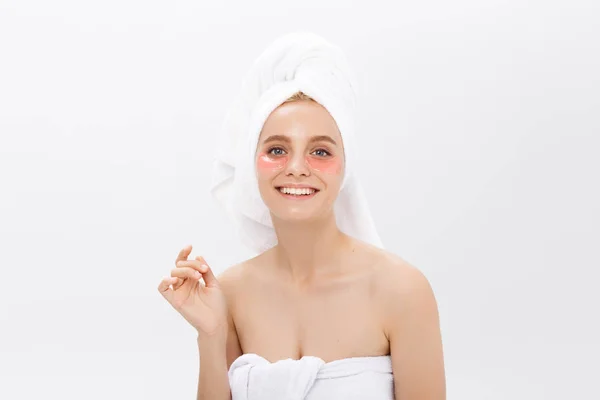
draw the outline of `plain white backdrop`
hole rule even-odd
[[[196,393],[198,362],[195,330],[158,294],[157,286],[173,267],[177,252],[188,243],[218,272],[248,256],[233,234],[232,225],[209,195],[210,167],[221,122],[251,63],[273,39],[292,30],[310,30],[343,47],[361,83],[360,143],[362,151],[360,172],[375,221],[386,247],[420,269],[429,278],[439,305],[449,399],[599,399],[600,347],[599,307],[600,145],[600,6],[597,1],[431,0],[410,3],[365,1],[237,2],[109,0],[103,2],[0,0],[0,399],[192,399]]]

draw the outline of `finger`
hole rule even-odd
[[[196,260],[197,260],[201,262],[206,270],[206,271],[202,273],[202,277],[205,283],[206,288],[207,287],[219,287],[218,281],[217,280],[211,269],[205,261],[203,257],[197,255]]]
[[[159,283],[158,289],[161,294],[167,301],[171,302],[173,290],[169,288],[172,283],[178,278],[166,277]]]
[[[208,268],[206,264],[200,256],[199,256],[194,260],[188,260],[182,261],[184,260],[177,261],[176,266],[177,267],[179,268],[184,267],[189,267],[194,269],[200,272],[201,273],[205,273],[207,269]]]
[[[187,260],[187,258],[191,252],[192,250],[192,245],[187,245],[179,252],[175,261],[176,265],[178,261],[183,260]]]
[[[192,268],[188,267],[179,267],[181,268],[176,268],[171,271],[171,277],[185,278],[183,279],[188,278],[196,280],[201,278],[201,273]]]
[[[158,289],[161,293],[166,291],[169,290],[171,284],[172,284],[179,278],[170,277],[166,277],[162,279],[158,287]]]
[[[177,290],[178,289],[185,283],[185,279],[176,277],[172,279],[176,279],[175,283],[172,284],[173,290]]]

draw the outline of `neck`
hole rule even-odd
[[[324,219],[306,221],[284,221],[272,216],[273,223],[278,239],[278,243],[273,250],[276,258],[276,264],[286,272],[294,283],[301,284],[308,284],[326,275],[334,273],[340,270],[342,249],[350,244],[350,237],[341,232],[337,226],[333,212]]]

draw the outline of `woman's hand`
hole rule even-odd
[[[199,336],[227,335],[227,321],[228,313],[226,300],[217,280],[203,258],[198,256],[193,260],[187,260],[193,246],[189,245],[181,250],[175,262],[176,268],[171,271],[171,277],[165,277],[157,288],[163,296],[198,332]]]

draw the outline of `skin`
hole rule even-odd
[[[344,170],[344,156],[342,138],[335,122],[327,110],[315,102],[304,100],[281,105],[267,118],[258,141],[256,155],[256,174],[262,199],[270,210],[279,244],[254,258],[228,268],[217,279],[210,275],[204,289],[219,289],[206,299],[218,312],[212,314],[204,310],[203,318],[194,318],[200,310],[190,311],[185,316],[198,330],[201,337],[224,337],[227,369],[243,353],[256,353],[272,362],[288,358],[298,359],[305,355],[318,356],[326,362],[352,357],[391,355],[396,400],[428,399],[442,400],[446,398],[445,372],[437,303],[428,280],[419,270],[396,255],[345,235],[336,226],[333,205],[339,192]],[[306,184],[320,190],[312,199],[299,201],[284,198],[276,188],[291,183]],[[185,261],[189,250],[184,249],[178,257],[178,269],[185,268],[192,282],[200,282],[191,276],[195,269],[205,275],[211,271],[203,260],[195,262]],[[173,276],[162,283],[162,293],[170,279],[179,284],[178,278]],[[222,312],[223,300],[227,306],[227,313]],[[325,137],[315,141],[311,140],[316,135]],[[200,319],[206,326],[199,329]]]

